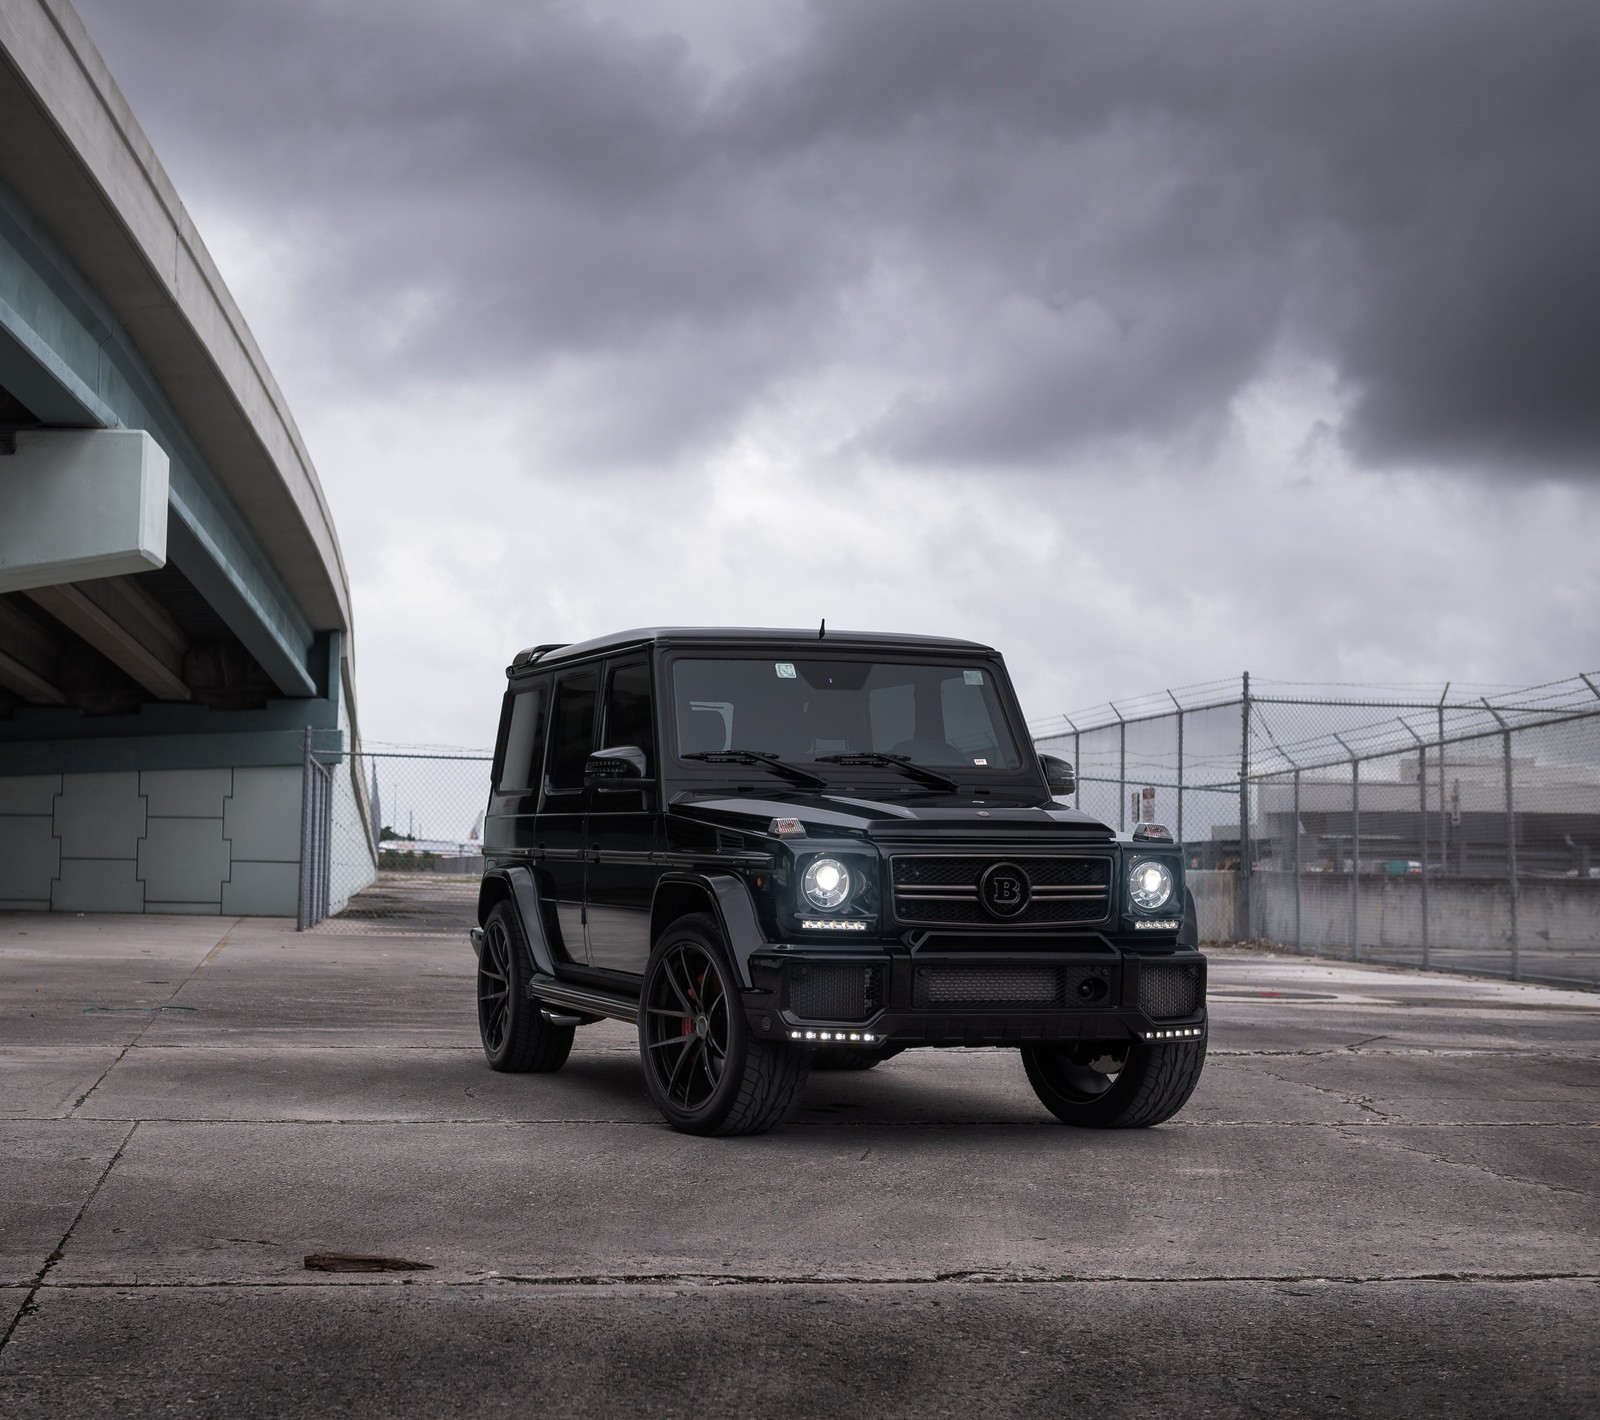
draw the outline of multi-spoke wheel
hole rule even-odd
[[[638,1020],[641,1053],[649,1092],[668,1123],[682,1132],[705,1135],[761,1133],[781,1122],[798,1104],[810,1066],[806,1053],[785,1043],[753,1039],[740,1002],[732,970],[715,920],[696,914],[673,922],[656,946],[647,967]]]
[[[574,1026],[556,1026],[544,1017],[538,1002],[528,997],[529,957],[521,923],[512,904],[503,902],[493,908],[484,924],[484,937],[477,975],[478,1018],[484,1054],[493,1070],[508,1072],[549,1072],[559,1069],[572,1049]]]
[[[1027,1077],[1040,1101],[1064,1123],[1088,1128],[1135,1128],[1158,1124],[1174,1115],[1189,1098],[1200,1078],[1205,1058],[1204,1041],[1153,1044],[1129,1042],[1023,1046],[1021,1052]]]

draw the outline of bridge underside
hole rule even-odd
[[[74,13],[58,0],[24,0],[0,12],[0,907],[293,913],[300,854],[302,771],[307,748],[348,748],[354,732],[347,588],[332,526],[315,474],[269,371],[159,164]],[[362,785],[344,786],[363,838],[372,839]]]

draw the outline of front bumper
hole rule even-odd
[[[1196,950],[1143,954],[1106,945],[1096,950],[1002,951],[915,951],[907,949],[851,952],[793,949],[750,957],[751,988],[743,992],[746,1013],[756,1038],[797,1041],[805,1045],[960,1046],[1087,1040],[1204,1040],[1207,1028],[1205,1004],[1206,959]]]

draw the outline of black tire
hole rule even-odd
[[[1200,1079],[1207,1051],[1203,1041],[1165,1043],[1087,1044],[1071,1046],[1024,1045],[1021,1052],[1028,1079],[1040,1101],[1062,1122],[1079,1127],[1109,1129],[1152,1127],[1172,1117],[1189,1098]]]
[[[900,1052],[899,1047],[885,1050],[865,1050],[855,1047],[845,1046],[841,1047],[822,1047],[814,1050],[811,1055],[811,1066],[812,1070],[835,1071],[862,1071],[871,1069]]]
[[[753,1039],[738,994],[737,981],[715,920],[698,913],[678,919],[662,935],[647,964],[638,1017],[640,1048],[649,1093],[663,1116],[674,1130],[703,1137],[764,1133],[786,1120],[799,1104],[810,1069],[808,1052],[785,1043]]]
[[[576,1027],[555,1025],[544,1017],[540,1004],[527,995],[531,959],[520,919],[512,903],[503,901],[491,910],[484,924],[484,937],[477,975],[479,1034],[489,1066],[496,1071],[519,1073],[549,1073],[560,1069],[570,1055]]]

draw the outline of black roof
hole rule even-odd
[[[569,645],[547,644],[524,649],[516,655],[509,670],[518,670],[536,662],[542,665],[643,644],[745,644],[756,647],[778,644],[804,646],[825,649],[833,647],[934,650],[993,653],[993,648],[974,642],[951,638],[893,633],[827,630],[822,636],[816,629],[739,628],[731,627],[655,627],[632,629]]]

